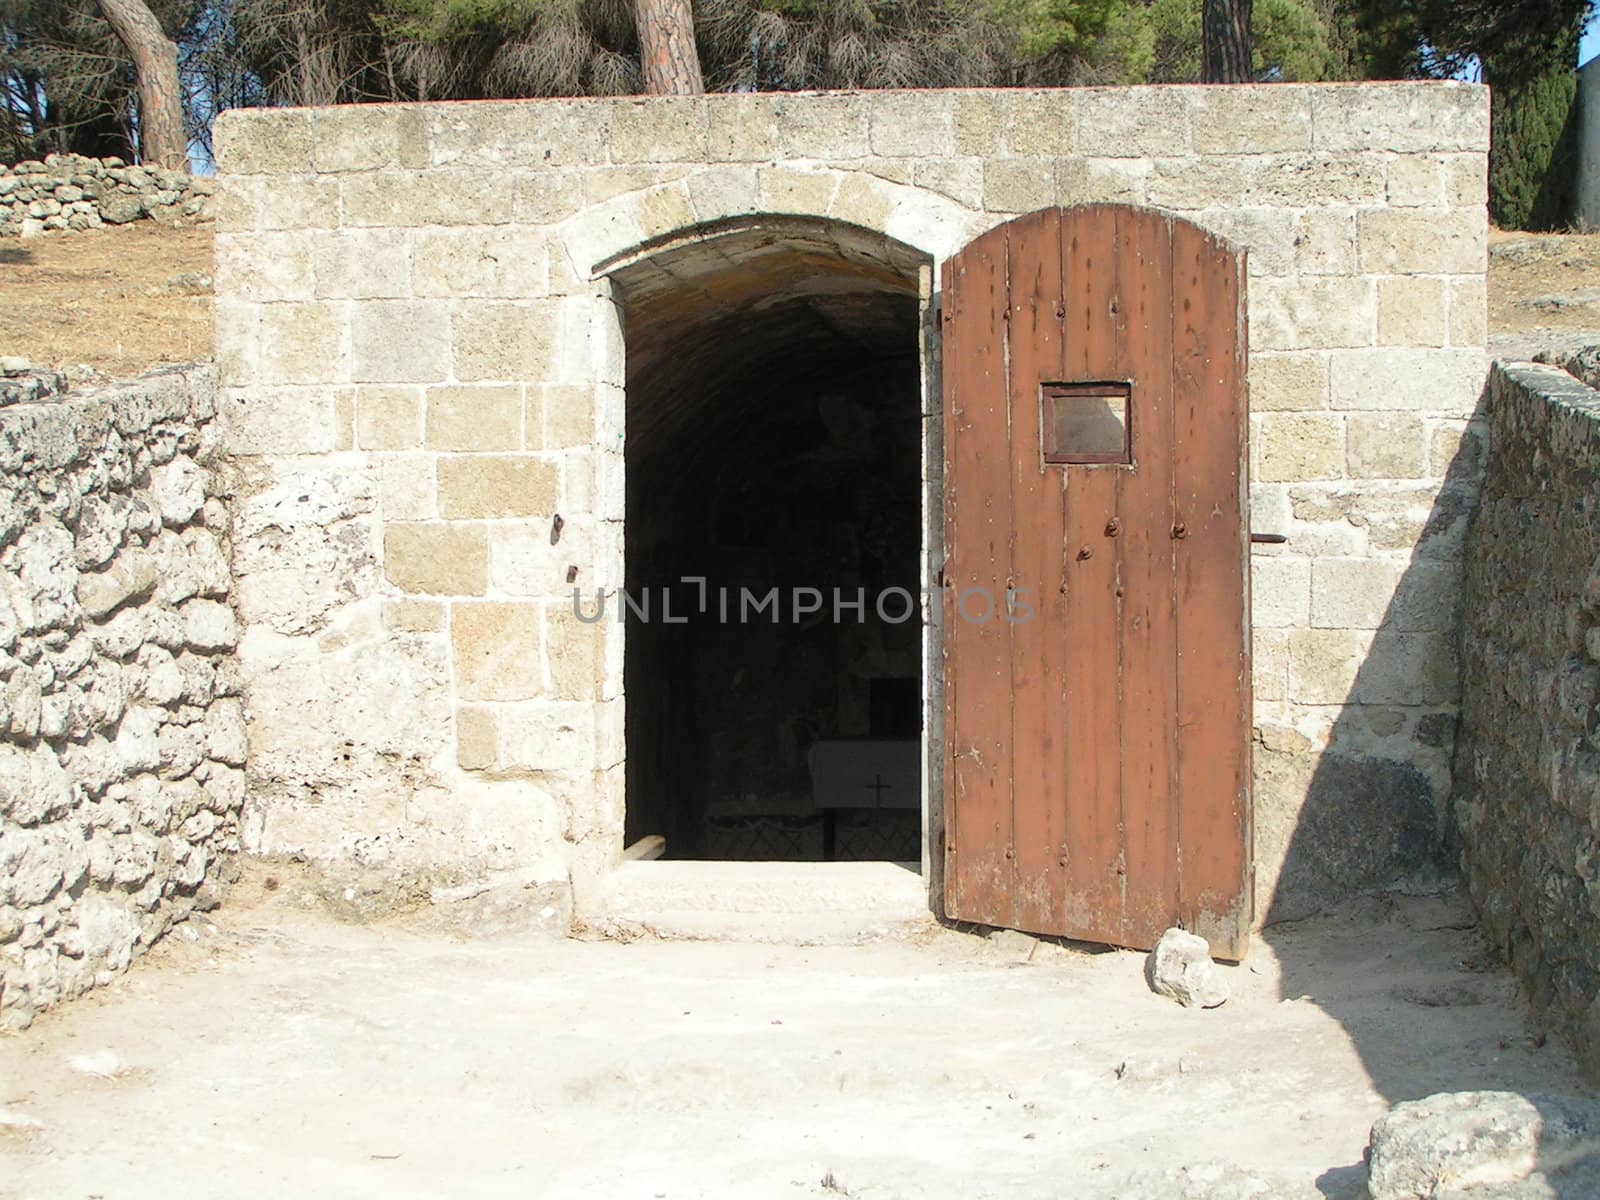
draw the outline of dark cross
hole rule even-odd
[[[874,782],[866,786],[866,790],[873,790],[875,794],[874,805],[880,807],[882,806],[881,795],[884,790],[892,790],[892,786],[884,783],[881,779],[881,775],[875,773]]]

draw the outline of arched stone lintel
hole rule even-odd
[[[930,257],[936,266],[997,220],[932,191],[885,180],[865,172],[799,164],[776,166],[709,166],[674,181],[623,194],[581,210],[554,231],[579,277],[598,278],[636,254],[700,227],[760,215],[809,217],[848,224],[881,233]]]

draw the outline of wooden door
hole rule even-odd
[[[945,486],[945,903],[949,918],[1146,949],[1174,924],[1202,934],[1219,957],[1243,957],[1251,915],[1250,704],[1244,282],[1243,257],[1190,223],[1149,209],[1099,205],[1039,211],[990,230],[945,263],[942,280]]]

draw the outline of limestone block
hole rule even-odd
[[[1428,452],[1429,478],[1440,479],[1460,473],[1475,481],[1481,472],[1486,452],[1486,431],[1482,425],[1461,421],[1434,422],[1431,432]]]
[[[1402,413],[1352,413],[1346,420],[1347,470],[1352,478],[1381,479],[1412,479],[1425,477],[1428,445],[1422,418]]]
[[[479,385],[475,386],[436,386],[428,389],[424,441],[428,449],[454,451],[502,451],[519,449],[523,443],[522,419],[523,389],[516,385]]]
[[[1333,409],[1378,410],[1402,409],[1465,416],[1476,410],[1486,374],[1486,363],[1481,349],[1426,349],[1394,348],[1378,350],[1344,350],[1331,355],[1330,396]]]
[[[545,378],[555,343],[559,316],[554,301],[536,301],[520,304],[473,300],[456,305],[450,325],[455,379],[466,381],[493,380],[518,381]]]
[[[1307,625],[1311,600],[1311,562],[1305,559],[1286,557],[1254,557],[1251,566],[1252,626],[1258,628],[1295,628]]]
[[[1259,417],[1259,479],[1265,482],[1292,482],[1306,480],[1341,478],[1344,473],[1346,453],[1342,418],[1333,414],[1311,413],[1269,413]]]
[[[985,162],[983,166],[983,204],[992,213],[1028,213],[1055,202],[1055,180],[1053,163],[1047,160],[1017,159],[999,159]]]
[[[1485,281],[1480,275],[1449,279],[1447,284],[1448,340],[1451,346],[1470,347],[1482,346],[1487,338],[1487,306]]]
[[[1489,138],[1487,87],[1455,83],[1399,84],[1380,86],[1311,88],[1314,141],[1318,148],[1328,150],[1363,150],[1377,145],[1394,152],[1439,151],[1486,151]]]
[[[614,161],[630,163],[641,162],[699,162],[708,158],[708,128],[707,105],[702,97],[657,97],[620,102],[612,108],[610,116],[610,152]]]
[[[313,110],[311,114],[312,160],[314,169],[320,173],[361,171],[400,166],[399,111],[388,105],[353,105],[338,108]]]
[[[451,352],[450,309],[439,301],[417,300],[367,300],[351,305],[350,328],[352,375],[357,382],[425,383],[445,379],[449,373]]]
[[[580,100],[539,100],[489,103],[435,105],[427,112],[431,161],[436,166],[476,169],[528,168],[542,170],[607,161],[613,106]]]
[[[528,387],[524,426],[524,445],[530,449],[559,449],[594,446],[596,442],[596,388],[575,384],[547,384],[541,387]],[[619,423],[612,438],[619,441],[624,431]]]
[[[405,230],[375,229],[340,229],[311,234],[317,298],[326,299],[381,299],[406,297],[411,291],[411,235]]]
[[[828,212],[834,219],[866,228],[882,228],[894,208],[895,196],[892,186],[865,173],[851,173],[843,176],[830,203]]]
[[[585,701],[545,701],[504,706],[500,710],[498,758],[505,770],[578,772],[592,769],[597,760],[598,734],[595,705]]]
[[[695,224],[695,214],[686,185],[677,182],[653,188],[633,198],[639,228],[645,239],[662,237]]]
[[[323,384],[345,380],[348,371],[343,346],[345,319],[344,305],[337,303],[310,302],[265,304],[261,306],[258,336],[258,377],[265,384]]]
[[[218,115],[212,129],[213,153],[220,173],[237,175],[260,174],[291,174],[311,170],[311,131],[309,113],[305,110],[265,109],[229,109]]]
[[[1141,159],[1093,159],[1073,157],[1055,160],[1057,202],[1063,205],[1098,202],[1142,204],[1146,201],[1151,162]]]
[[[1357,559],[1323,558],[1315,561],[1312,567],[1310,624],[1316,628],[1372,630],[1386,623],[1389,608],[1402,572],[1402,564],[1377,558]]]
[[[1180,90],[1142,87],[1125,89],[1084,89],[1078,97],[1078,126],[1077,151],[1087,155],[1114,158],[1142,158],[1187,154],[1191,148],[1190,102]]]
[[[284,176],[273,175],[269,180],[258,181],[257,222],[262,229],[298,231],[333,228],[340,224],[341,196],[339,180],[335,177],[321,177],[312,175]]]
[[[531,455],[447,455],[440,459],[437,465],[440,515],[445,518],[500,518],[555,514],[559,485],[558,470],[554,463]]]
[[[570,171],[539,169],[530,173],[514,175],[512,219],[519,224],[548,225],[565,219],[577,211],[584,202],[581,177]]]
[[[1250,354],[1248,364],[1248,378],[1251,410],[1255,412],[1322,410],[1329,406],[1329,356],[1320,352],[1263,352]]]
[[[1359,258],[1362,271],[1395,274],[1480,274],[1485,270],[1487,251],[1487,224],[1485,212],[1466,209],[1375,209],[1361,212],[1357,218]]]
[[[869,117],[869,142],[871,154],[889,157],[946,157],[952,152],[952,122],[948,93],[938,91],[886,92],[875,94]]]
[[[1354,209],[1334,207],[1299,213],[1294,222],[1294,256],[1296,269],[1303,275],[1341,275],[1354,273],[1356,261],[1356,225]]]
[[[540,605],[531,603],[471,602],[452,604],[450,618],[452,648],[458,698],[465,700],[496,701],[535,699],[545,694]]]
[[[833,93],[778,97],[772,101],[773,116],[776,121],[781,157],[787,159],[862,158],[871,154],[869,124],[873,98],[861,94]]]
[[[391,454],[380,457],[378,469],[380,507],[385,521],[425,521],[437,517],[436,457],[428,454]]]
[[[383,621],[386,628],[396,633],[432,633],[442,631],[445,627],[446,608],[442,602],[410,598],[385,601],[382,608]]]
[[[1388,159],[1386,200],[1393,207],[1410,207],[1441,208],[1447,203],[1445,171],[1445,159],[1436,155],[1402,155]]]
[[[611,618],[593,623],[585,622],[574,612],[570,600],[545,606],[545,648],[548,661],[552,698],[569,700],[599,700],[606,680],[606,637]]]
[[[422,388],[397,385],[392,386],[363,386],[355,389],[356,417],[356,445],[362,450],[406,450],[422,446]]]
[[[214,238],[216,291],[241,300],[261,302],[280,301],[306,301],[313,298],[312,258],[304,234],[254,231],[246,234],[219,234]]]
[[[1365,662],[1374,636],[1371,632],[1351,629],[1296,629],[1289,632],[1289,699],[1300,704],[1344,704],[1351,697],[1358,673]]]
[[[455,712],[457,765],[466,770],[494,769],[498,764],[496,707],[484,705],[458,705]]]
[[[1481,209],[1487,204],[1488,180],[1488,169],[1487,156],[1483,154],[1448,155],[1446,161],[1446,186],[1447,202],[1453,207]]]
[[[1252,282],[1248,302],[1252,350],[1318,349],[1371,346],[1375,332],[1376,298],[1374,285],[1366,278],[1315,277],[1263,278]]]
[[[1431,632],[1405,632],[1384,630],[1375,635],[1367,659],[1362,665],[1354,696],[1363,704],[1441,704],[1454,702],[1458,697],[1456,651],[1453,637]]]
[[[1289,642],[1290,634],[1287,630],[1275,629],[1270,630],[1252,625],[1252,656],[1251,673],[1253,697],[1256,702],[1276,702],[1288,698]]]
[[[1398,582],[1388,613],[1388,624],[1397,631],[1451,633],[1456,630],[1462,590],[1462,565],[1456,560],[1433,561],[1418,558],[1407,564]]]
[[[772,161],[779,156],[779,131],[771,97],[757,95],[723,95],[707,96],[708,152],[712,162],[741,162]]]
[[[1306,90],[1263,86],[1242,88],[1199,89],[1189,97],[1194,151],[1199,154],[1258,154],[1310,150],[1312,142],[1310,95]]]
[[[575,588],[587,591],[594,586],[600,564],[597,557],[593,521],[577,518],[563,523],[557,533],[549,520],[493,527],[490,537],[490,584],[497,593],[514,596],[540,596],[550,598],[569,598]],[[551,514],[553,507],[543,511]]]
[[[1378,344],[1383,345],[1422,347],[1443,347],[1446,343],[1447,304],[1444,280],[1438,277],[1420,276],[1394,276],[1378,278]]]
[[[976,208],[982,203],[983,161],[976,158],[942,158],[936,159],[920,160],[913,165],[913,183],[918,187],[938,193],[970,208]]]
[[[686,177],[686,183],[696,219],[705,222],[755,212],[758,206],[757,176],[754,167],[730,166],[697,170]]]
[[[265,388],[227,392],[218,409],[225,450],[231,455],[246,456],[329,452],[338,448],[339,437],[338,410],[339,389],[287,388]]]
[[[480,524],[419,524],[386,522],[383,532],[383,569],[385,578],[406,593],[475,596],[484,594],[487,582],[487,533]]]
[[[432,225],[496,225],[510,222],[513,192],[508,188],[482,186],[482,178],[472,172],[384,171],[343,176],[340,181],[341,225],[359,227],[410,228]]]
[[[764,211],[805,215],[821,215],[827,213],[839,181],[839,172],[820,168],[788,165],[757,168],[757,179],[759,201]]]

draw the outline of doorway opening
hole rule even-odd
[[[612,271],[626,336],[626,505],[625,544],[626,842],[664,836],[667,859],[923,861],[923,718],[927,696],[922,600],[925,550],[923,320],[928,257],[878,233],[823,220],[760,217],[702,228],[647,251]]]

